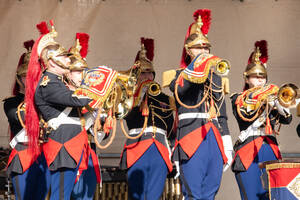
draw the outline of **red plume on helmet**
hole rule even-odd
[[[86,33],[77,33],[76,35],[76,39],[78,39],[81,46],[80,54],[82,58],[86,58],[86,57],[88,53],[88,52],[89,37],[91,37]]]
[[[149,38],[146,38],[142,37],[141,40],[141,44],[144,44],[144,46],[147,52],[146,51],[146,56],[152,63],[154,56],[154,40]]]
[[[189,26],[185,37],[184,43],[184,45],[187,39],[190,35],[191,28],[197,21],[199,16],[201,16],[201,19],[203,24],[201,28],[201,31],[203,35],[207,35],[209,31],[211,22],[211,10],[207,9],[198,9],[193,13],[193,17],[195,21]],[[186,63],[186,61],[187,53],[185,48],[183,48],[182,55],[180,63],[180,67],[182,68],[186,68],[189,63]]]
[[[19,60],[17,68],[16,72],[17,70],[18,72],[19,67],[24,63],[24,60],[26,53],[30,52],[33,46],[34,42],[34,40],[27,40],[29,41],[25,41],[24,44],[23,43],[25,49],[27,49],[27,52],[22,54]],[[13,90],[12,94],[15,95],[19,92],[20,88],[18,83],[17,82],[16,80],[14,83]]]
[[[39,31],[41,35],[49,33],[49,31],[47,23],[44,21],[42,22],[41,23],[36,25],[36,26]]]
[[[200,15],[202,20],[203,26],[202,24],[201,30],[204,35],[207,35],[208,34],[211,22],[211,10],[207,9],[200,9],[196,11],[195,11],[193,15],[195,21],[194,24],[198,19],[199,15]]]
[[[28,70],[26,78],[26,88],[25,97],[26,109],[25,122],[26,130],[29,140],[29,147],[34,155],[38,157],[39,151],[40,153],[38,140],[39,136],[39,118],[38,114],[37,109],[34,102],[34,96],[37,85],[41,76],[42,69],[40,68],[42,67],[40,62],[39,57],[37,50],[38,45],[40,40],[45,34],[50,33],[46,22],[42,22],[39,24],[37,24],[37,28],[42,35],[37,39],[33,46],[28,67]]]
[[[142,37],[140,38],[141,40],[141,45],[143,44],[145,48],[146,52],[146,56],[148,60],[152,62],[154,57],[154,40],[150,38],[146,38]],[[137,52],[139,53],[137,53],[135,61],[139,60],[139,55],[140,51]]]
[[[266,40],[259,40],[261,41],[256,41],[255,44],[255,50],[258,47],[260,51],[261,55],[259,59],[260,59],[260,61],[264,64],[266,64],[268,60],[268,49],[267,45],[268,45]],[[248,64],[250,64],[252,61],[253,52],[252,52],[248,60]]]

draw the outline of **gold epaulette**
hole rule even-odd
[[[225,95],[230,93],[230,90],[229,81],[228,77],[221,77],[222,79],[222,85],[223,91]]]
[[[162,83],[162,84],[163,89],[164,87],[168,87],[170,84],[174,79],[176,75],[176,73],[178,70],[182,70],[180,69],[173,70],[175,69],[171,70],[170,70],[163,72]]]

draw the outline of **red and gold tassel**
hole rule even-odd
[[[103,129],[106,134],[110,133],[109,132],[113,127],[113,122],[112,113],[112,109],[110,109],[108,115],[108,116],[105,121]]]
[[[148,97],[146,94],[146,97],[144,101],[142,102],[141,107],[142,112],[142,116],[149,116],[149,112],[148,101]]]
[[[268,134],[272,134],[273,131],[272,128],[269,117],[268,116],[266,120],[265,133]]]

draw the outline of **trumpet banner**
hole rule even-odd
[[[241,96],[238,99],[237,97],[236,104],[238,104],[240,107],[249,108],[247,109],[251,108],[251,110],[254,110],[258,108],[262,102],[266,100],[268,96],[273,95],[277,95],[277,94],[279,90],[278,86],[277,86],[273,84],[270,84],[263,87],[257,87],[249,89],[243,92]]]
[[[220,58],[211,54],[199,54],[183,71],[183,78],[185,78],[185,79],[195,83],[201,83],[205,82],[208,76],[210,68],[213,66],[216,66],[217,62],[221,60]]]
[[[80,96],[86,96],[92,99],[94,100],[88,105],[92,108],[98,108],[100,104],[104,102],[110,93],[113,87],[117,77],[117,72],[114,70],[108,67],[104,66],[100,66],[84,71],[83,75],[83,79],[80,88],[76,89],[75,94],[75,95]]]

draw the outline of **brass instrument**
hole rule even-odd
[[[117,119],[123,119],[128,113],[133,106],[133,100],[134,102],[133,94],[134,94],[137,87],[136,82],[137,84],[137,77],[140,75],[141,71],[140,67],[138,67],[140,63],[137,63],[137,67],[132,68],[130,71],[129,75],[126,75],[126,73],[119,72],[116,84],[117,97],[116,112],[115,114]]]
[[[228,76],[231,66],[229,62],[230,61],[228,61],[224,59],[220,59],[222,60],[218,61],[215,67],[216,73],[222,77],[222,86],[224,94],[228,94],[230,93],[229,80],[227,76]]]
[[[300,97],[300,89],[295,85],[291,83],[287,83],[289,84],[284,84],[284,85],[280,87],[277,97],[279,102],[283,107],[288,108],[294,106],[296,106],[296,99],[299,99]]]
[[[127,200],[128,198],[128,185],[126,181],[124,180],[117,180],[115,181],[104,181],[101,188],[101,191],[99,199],[104,200]],[[165,187],[163,192],[162,195],[159,200],[181,200],[183,199],[183,195],[181,191],[179,179],[167,178],[165,183]]]
[[[148,94],[150,94],[152,96],[158,96],[161,92],[161,87],[157,82],[153,81],[149,84],[148,90]]]
[[[110,93],[103,102],[100,104],[95,122],[94,129],[94,133],[96,133],[94,137],[96,145],[101,149],[105,149],[111,144],[114,139],[116,131],[116,120],[122,120],[129,112],[132,109],[134,100],[133,95],[137,87],[137,79],[141,72],[140,65],[139,63],[135,63],[135,64],[129,71],[123,72],[118,72],[116,79]],[[112,131],[110,139],[104,146],[100,144],[101,140],[98,140],[98,132],[103,134],[103,132],[108,133],[110,129]],[[100,119],[100,115],[105,116],[104,119]]]
[[[271,84],[261,87],[257,87],[246,90],[243,94],[238,97],[237,101],[238,109],[238,114],[241,107],[245,111],[250,114],[256,113],[252,118],[247,119],[240,114],[238,115],[245,121],[252,121],[257,118],[260,112],[257,112],[266,105],[277,100],[282,107],[288,108],[295,107],[300,100],[300,91],[298,87],[291,83],[287,83],[289,84],[285,84],[279,88],[278,86]]]
[[[215,69],[216,67],[216,73],[217,71],[218,75],[223,76],[227,76],[230,70],[231,66],[229,62],[230,61],[224,60],[226,59],[222,59],[218,62],[217,63]]]

